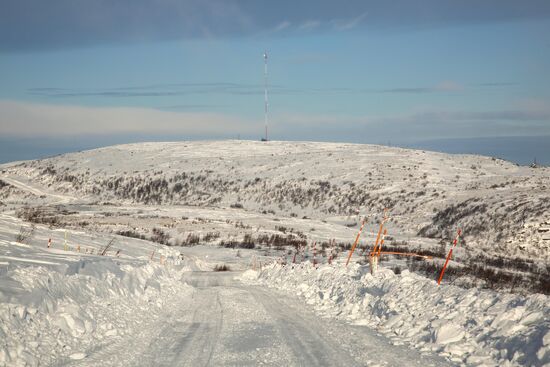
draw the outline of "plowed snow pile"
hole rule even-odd
[[[147,262],[127,264],[115,259],[94,257],[90,261],[82,259],[64,264],[26,267],[15,266],[0,274],[0,366],[31,366],[61,364],[86,357],[86,352],[110,344],[122,336],[139,334],[145,323],[155,319],[161,310],[176,297],[186,297],[191,287],[180,281],[182,269],[176,270]]]
[[[548,296],[538,294],[527,296],[499,293],[488,290],[459,288],[451,285],[437,286],[436,282],[405,270],[399,275],[388,269],[381,269],[373,277],[365,266],[353,265],[348,268],[325,265],[315,269],[310,265],[290,266],[273,265],[257,273],[251,270],[244,273],[241,279],[246,282],[259,282],[301,297],[323,315],[342,318],[358,324],[365,324],[375,328],[392,338],[395,343],[407,342],[424,351],[435,351],[448,356],[451,360],[472,365],[496,365],[500,366],[517,365],[540,366],[550,364],[550,301]]]

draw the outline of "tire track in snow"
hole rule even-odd
[[[234,274],[207,272],[190,272],[181,280],[195,287],[191,294],[183,297],[174,297],[165,313],[143,323],[143,327],[136,332],[119,337],[101,350],[94,351],[77,365],[128,366],[211,366],[226,365],[253,366],[257,365],[286,366],[414,366],[420,367],[453,365],[442,358],[422,355],[417,351],[404,346],[392,345],[388,339],[365,327],[349,325],[339,321],[323,319],[313,313],[302,302],[291,299],[274,290],[243,284],[232,279]]]
[[[329,340],[324,333],[319,333],[319,329],[314,326],[317,322],[316,320],[305,319],[293,310],[282,303],[270,292],[253,287],[251,291],[255,298],[269,313],[276,321],[276,325],[283,338],[294,353],[298,365],[303,366],[360,366],[365,364],[355,360],[349,356],[348,352],[341,349],[338,346],[341,341]]]
[[[50,203],[55,204],[68,203],[76,200],[74,197],[57,194],[34,187],[24,183],[12,177],[2,176],[1,179],[13,186],[23,191],[29,192],[37,196],[45,196],[57,199],[57,201]]]

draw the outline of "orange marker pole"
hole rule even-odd
[[[362,224],[359,231],[357,235],[354,243],[351,248],[346,262],[346,266],[348,266],[350,260],[357,245],[361,234],[363,229],[366,222],[365,218],[364,220],[363,218]]]
[[[453,245],[450,250],[447,257],[444,265],[440,274],[438,281],[438,286],[439,286],[441,282],[449,262],[452,255],[453,249],[457,246],[461,233],[461,229],[458,229],[457,235],[453,242]]]
[[[380,240],[382,232],[383,227],[387,219],[387,208],[385,208],[384,211],[384,216],[380,224],[379,230],[377,236],[375,243],[375,245],[370,255],[373,256],[378,252],[378,247]]]
[[[377,257],[380,257],[381,253],[381,250],[385,240],[385,238],[387,234],[387,229],[384,229],[384,231],[378,248]]]

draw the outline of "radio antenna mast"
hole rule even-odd
[[[265,136],[264,141],[268,142],[268,77],[267,60],[268,58],[267,51],[265,51],[263,57],[264,55],[264,109],[265,131]]]

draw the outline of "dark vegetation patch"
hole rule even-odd
[[[218,272],[229,271],[231,270],[229,266],[225,264],[219,264],[214,266],[213,271]]]
[[[485,288],[499,290],[550,294],[550,264],[541,264],[525,258],[498,256],[500,255],[488,256],[482,253],[473,257],[465,259],[457,259],[456,262],[451,262],[446,270],[444,277],[444,283],[456,283],[462,286],[471,286],[480,285]],[[433,260],[426,260],[416,257],[407,257],[406,263],[408,269],[432,279],[437,280],[441,271],[443,262],[447,255],[448,249],[443,245],[435,249],[424,249],[416,247],[411,247],[403,240],[397,245],[384,246],[382,251],[409,252],[425,256],[432,256]],[[381,261],[388,259],[382,256]],[[461,281],[465,279],[470,279],[470,281]]]
[[[42,206],[38,207],[24,207],[16,211],[16,216],[26,221],[37,224],[45,224],[51,226],[55,226],[59,225],[62,217],[67,215],[76,214],[76,212],[68,210],[60,206]]]

